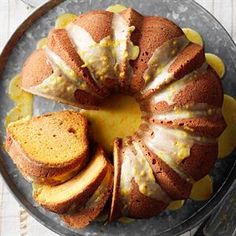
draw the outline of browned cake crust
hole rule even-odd
[[[196,181],[200,180],[202,178],[210,172],[214,166],[216,160],[218,155],[218,143],[206,144],[199,144],[195,143],[191,148],[190,152],[190,156],[184,159],[180,164],[181,167],[188,176],[190,176]]]
[[[104,208],[105,204],[106,204],[109,197],[111,195],[113,183],[113,168],[110,164],[107,171],[112,173],[109,179],[109,180],[104,187],[101,192],[100,195],[99,201],[94,201],[91,205],[87,206],[86,204],[73,214],[67,214],[61,215],[62,220],[71,227],[76,228],[83,228],[87,226],[92,221],[97,218]]]
[[[137,96],[138,100],[146,99],[148,98],[156,92],[163,88],[167,85],[182,78],[188,74],[201,67],[205,61],[205,57],[204,48],[196,44],[190,43],[184,48],[184,49],[177,54],[176,58],[170,66],[168,70],[169,73],[173,74],[173,76],[171,80],[160,85],[159,87],[151,89],[140,95]]]
[[[179,37],[183,34],[182,30],[176,25],[172,22],[166,19],[159,17],[149,16],[151,17],[144,17],[140,23],[140,24],[135,25],[135,30],[133,33],[131,38],[135,45],[139,45],[140,51],[138,58],[134,61],[130,62],[133,68],[133,74],[130,86],[131,92],[139,92],[142,87],[143,89],[144,83],[143,75],[148,66],[148,62],[156,49],[169,40]],[[138,23],[138,21],[134,21],[134,23]]]
[[[113,221],[118,218],[122,215],[121,211],[122,207],[122,202],[119,200],[120,196],[120,183],[121,171],[121,167],[122,161],[120,151],[122,147],[122,139],[116,139],[114,142],[113,150],[113,154],[114,172],[114,181],[112,195],[112,199],[110,212],[109,217],[109,222]]]
[[[166,101],[162,101],[157,103],[153,103],[148,99],[143,101],[141,105],[141,109],[145,111],[150,111],[156,113],[162,113],[166,112],[171,111],[175,108],[175,109],[180,108],[190,108],[196,104],[207,104],[211,108],[221,108],[223,103],[223,90],[221,82],[215,71],[214,72],[212,68],[208,67],[206,71],[202,73],[197,73],[195,81],[186,81],[186,85],[178,93],[174,95],[173,104],[169,105]]]
[[[136,26],[140,26],[141,23],[142,25],[143,16],[132,8],[128,8],[124,10],[119,14],[125,19],[125,20],[128,24],[129,28],[131,26],[135,26],[135,30],[130,36],[127,40],[130,40],[135,45],[139,42],[133,39],[135,38],[133,35],[138,33],[140,36],[139,28]],[[130,81],[132,74],[131,75],[128,73],[128,69],[132,62],[128,60],[125,60],[120,66],[120,71],[124,73],[125,73],[125,79],[121,80],[120,81],[121,92],[125,93],[129,93],[130,91]]]
[[[102,155],[105,160],[106,158],[106,163],[100,171],[101,172],[97,173],[96,178],[85,186],[82,192],[78,192],[72,196],[68,197],[66,200],[53,203],[53,202],[48,203],[46,198],[42,200],[42,199],[43,198],[38,196],[43,194],[39,191],[37,191],[37,188],[33,193],[33,197],[38,204],[51,211],[61,214],[65,213],[69,211],[73,211],[79,207],[80,206],[86,203],[89,197],[91,196],[101,183],[104,178],[106,174],[110,164],[109,163],[105,156],[105,154],[102,148],[98,147],[91,161],[92,162],[98,155]],[[87,167],[86,167],[78,174],[80,175],[81,173],[81,178],[83,178],[83,172],[85,172]],[[65,191],[70,191],[69,187],[68,189],[63,189],[65,190],[61,193],[64,195]],[[68,182],[64,183],[64,184],[56,186],[56,187],[65,185]],[[73,188],[73,185],[71,185],[71,188]]]
[[[156,155],[148,149],[142,141],[143,140],[139,140],[141,145],[144,150],[145,156],[146,158],[153,170],[153,172],[158,183],[162,188],[170,197],[170,198],[174,200],[187,199],[189,196],[191,192],[192,184],[181,177],[170,167]]]
[[[205,60],[205,56],[204,49],[203,47],[193,43],[189,43],[189,45],[180,52],[177,56],[176,60],[170,65],[169,72],[174,74],[174,78],[177,80],[183,77],[187,74],[190,73],[198,68],[203,64]]]
[[[83,139],[87,140],[85,143],[84,150],[81,155],[76,157],[69,162],[60,163],[62,164],[53,165],[43,162],[36,161],[32,157],[28,155],[27,150],[24,150],[19,142],[15,139],[13,134],[7,128],[7,135],[5,144],[5,148],[14,162],[17,166],[29,180],[40,183],[58,184],[65,181],[70,178],[74,175],[82,168],[86,161],[88,154],[88,125],[87,121],[83,116],[79,114],[77,118],[80,118],[80,122],[84,128],[84,133],[80,136],[84,135],[86,137]],[[55,113],[49,113],[37,117],[33,117],[30,122],[39,121],[43,122],[45,116],[59,116]],[[69,172],[73,172],[67,178],[60,180],[56,181],[54,178]],[[60,114],[64,117],[70,116],[70,113],[77,113],[72,111],[65,111]],[[74,122],[78,122],[78,120],[74,120]],[[59,128],[57,132],[60,132]],[[16,126],[17,129],[17,123]],[[60,128],[60,126],[57,127]]]
[[[168,204],[146,196],[141,193],[137,184],[133,179],[132,182],[130,193],[128,197],[129,204],[128,207],[128,216],[132,218],[149,218],[157,215],[165,209],[168,205]]]
[[[110,11],[99,10],[95,10],[79,15],[78,17],[73,23],[79,26],[85,30],[90,34],[94,41],[98,43],[103,39],[109,36],[112,38],[112,25],[113,13],[109,12]],[[119,82],[117,78],[107,78],[103,81],[101,86],[102,90],[106,91],[106,89],[110,91],[111,92],[117,91],[118,89]]]
[[[197,80],[193,83],[191,83],[187,84],[185,88],[176,95],[174,99],[175,105],[175,107],[182,107],[186,105],[186,104],[190,104],[205,103],[213,107],[222,107],[223,101],[223,90],[221,82],[218,76],[214,70],[212,68],[208,67],[207,72],[200,75]]]
[[[90,74],[90,73],[87,67],[81,67],[85,64],[84,63],[75,49],[65,29],[54,29],[49,32],[47,46],[65,61],[76,73],[81,80],[85,81],[90,91],[86,93],[86,96],[92,96],[93,94],[93,99],[95,100],[99,100],[99,97],[104,97],[108,95],[108,91],[104,90],[105,89],[101,90],[94,81]],[[92,102],[96,104],[96,101]]]
[[[56,100],[56,101],[71,104],[69,105],[79,106],[83,108],[91,108],[98,105],[101,99],[93,93],[79,89],[75,91],[74,97],[78,103],[74,102],[70,102],[60,98],[48,95],[49,94],[44,94],[35,89],[35,86],[39,85],[46,79],[51,75],[54,73],[53,69],[49,62],[49,60],[44,50],[40,49],[34,52],[26,61],[22,70],[21,77],[21,83],[22,89],[33,94],[43,96],[49,99]],[[92,85],[92,83],[88,84]],[[96,89],[95,86],[94,89]]]
[[[83,28],[84,29],[91,35],[95,42],[99,43],[102,39],[110,35],[112,35],[112,27],[111,29],[113,13],[109,12],[110,11],[98,10],[93,10],[95,11],[90,11],[86,13],[84,13],[78,16],[78,17],[73,23]]]
[[[47,56],[44,50],[42,49],[38,49],[31,54],[26,61],[22,69],[21,75],[22,77],[21,84],[23,89],[27,91],[29,91],[32,86],[35,86],[40,84],[53,73],[53,69],[49,63],[45,63],[47,62]]]
[[[214,116],[204,117],[187,118],[183,119],[175,119],[170,121],[168,120],[164,120],[149,118],[149,122],[152,122],[157,124],[167,126],[165,127],[176,129],[176,128],[185,130],[193,132],[195,135],[200,136],[215,138],[219,137],[226,127],[226,125],[224,119],[221,115],[212,115]]]
[[[114,145],[114,181],[111,210],[109,217],[110,222],[119,217],[125,212],[126,216],[134,218],[147,218],[158,215],[162,211],[166,208],[168,204],[158,200],[146,196],[139,191],[139,185],[135,182],[134,177],[131,181],[131,188],[129,193],[127,193],[127,205],[123,205],[120,196],[120,189],[121,167],[123,158],[122,157],[123,153],[122,149],[123,143],[121,139],[116,139]]]

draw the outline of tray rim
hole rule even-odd
[[[234,163],[223,184],[217,191],[212,198],[208,200],[208,202],[190,217],[181,223],[177,224],[174,228],[163,231],[161,235],[170,235],[168,234],[178,235],[182,234],[192,229],[197,226],[202,222],[216,209],[218,204],[222,202],[226,196],[236,177],[236,159]],[[3,73],[4,69],[12,50],[14,49],[15,45],[25,32],[31,27],[33,23],[49,11],[58,5],[67,0],[50,0],[43,3],[37,7],[24,19],[10,36],[4,46],[0,55],[0,75]],[[2,158],[0,158],[0,173],[4,181],[11,193],[19,204],[37,221],[41,224],[55,233],[62,235],[53,225],[49,224],[42,219],[33,211],[34,207],[25,199],[24,195],[19,192],[18,189],[13,187],[11,179],[8,174],[8,173],[2,164]],[[199,8],[215,21],[223,30],[227,35],[231,42],[236,49],[236,44],[229,33],[221,23],[217,20],[215,16],[202,6],[194,0],[186,0],[192,3],[195,7]],[[199,215],[205,212],[204,217]],[[181,226],[182,231],[178,230]],[[83,236],[78,233],[75,234]],[[197,219],[195,218],[197,215]]]

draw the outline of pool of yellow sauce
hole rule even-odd
[[[222,111],[227,126],[226,128],[219,138],[219,148],[218,157],[221,158],[227,157],[229,154],[233,152],[236,147],[236,100],[232,97],[228,95],[224,94],[224,99]]]
[[[197,201],[203,201],[207,200],[212,196],[213,190],[213,182],[212,178],[208,175],[193,184],[192,191],[191,189],[190,199]],[[183,207],[185,202],[185,200],[177,200],[171,202],[168,207],[169,210],[174,211],[179,209]]]
[[[91,133],[94,139],[98,142],[104,147],[107,152],[111,153],[114,139],[118,137],[121,138],[131,135],[137,130],[141,122],[141,114],[139,106],[135,99],[129,96],[123,95],[113,95],[105,100],[98,110],[82,110],[82,112],[88,119],[90,123],[91,127]]]
[[[191,199],[197,201],[202,201],[207,200],[212,196],[213,190],[213,181],[211,177],[212,176],[207,175],[206,176],[195,183],[193,185],[192,190],[190,196]]]
[[[20,82],[21,80],[20,75],[16,75],[16,76],[12,78],[10,83],[9,85],[8,94],[10,98],[14,103],[14,107],[7,113],[5,120],[5,124],[6,128],[11,122],[14,122],[25,118],[29,118],[32,116],[33,106],[33,96],[30,94],[22,90],[20,86]]]
[[[124,10],[128,8],[127,7],[123,5],[117,4],[109,6],[106,10],[114,13],[119,13]]]
[[[177,201],[173,201],[168,205],[168,209],[172,211],[178,210],[178,209],[182,208],[185,202],[185,200],[175,200]]]
[[[59,16],[58,17],[55,23],[55,28],[59,29],[63,29],[66,28],[67,25],[74,21],[77,17],[77,15],[70,13],[67,13],[63,14]]]

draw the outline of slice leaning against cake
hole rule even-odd
[[[8,126],[5,147],[6,150],[25,178],[31,181],[39,183],[56,184],[64,182],[72,177],[86,164],[89,150],[88,133],[88,126],[87,121],[79,112],[71,111],[62,111],[60,112],[49,113],[36,117],[34,117],[30,120],[24,120],[13,123]]]
[[[109,184],[112,178],[112,168],[101,147],[98,147],[95,153],[88,164],[77,175],[66,182],[62,184],[56,186],[44,185],[39,184],[34,186],[33,196],[36,202],[45,208],[51,211],[62,214],[63,213],[78,213],[78,209],[80,209],[89,199],[99,187],[109,171],[110,175],[107,177]]]
[[[104,178],[97,189],[96,190],[86,202],[86,203],[78,208],[74,213],[72,212],[68,212],[65,214],[61,215],[62,220],[67,224],[72,227],[75,228],[83,228],[87,226],[90,222],[97,218],[104,208],[111,194],[113,185],[113,166],[109,164],[107,168],[107,170],[106,174]]]

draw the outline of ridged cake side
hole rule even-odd
[[[27,91],[78,106],[92,107],[114,92],[124,93],[134,96],[139,103],[142,113],[142,123],[135,135],[124,140],[116,140],[114,147],[114,183],[110,221],[122,215],[138,218],[144,218],[153,216],[163,211],[171,200],[185,199],[189,197],[193,183],[206,175],[213,168],[218,152],[218,138],[225,128],[225,123],[221,111],[223,99],[223,89],[219,78],[215,71],[206,63],[204,48],[188,41],[183,32],[176,24],[164,18],[155,16],[144,16],[129,7],[118,14],[100,10],[89,12],[81,15],[65,29],[52,30],[49,35],[48,45],[45,49],[34,52],[26,62],[22,72],[22,87]],[[37,60],[42,62],[37,66]]]

